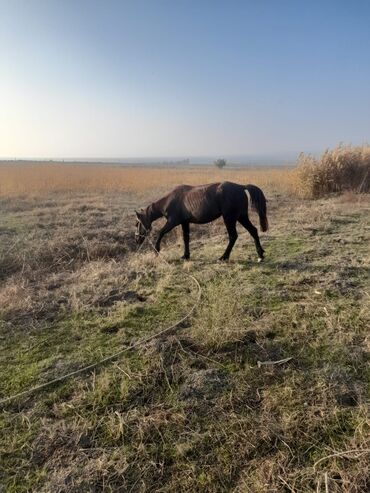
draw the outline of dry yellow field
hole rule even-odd
[[[102,191],[126,191],[138,193],[153,190],[164,190],[179,184],[201,184],[228,180],[244,184],[252,183],[273,191],[291,192],[293,188],[294,176],[291,168],[242,168],[220,170],[214,167],[180,168],[150,167],[123,167],[104,165],[91,165],[39,164],[12,164],[0,165],[0,197],[28,194],[35,195],[53,192],[77,191],[81,192]]]

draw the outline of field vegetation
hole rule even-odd
[[[146,166],[136,167],[113,165],[94,165],[90,164],[50,162],[46,163],[34,162],[18,162],[4,161],[0,163],[0,196],[38,195],[56,192],[108,192],[121,191],[137,194],[142,193],[146,195],[152,190],[163,192],[181,183],[186,183],[191,185],[229,180],[240,183],[253,183],[272,191],[307,198],[318,198],[334,192],[352,191],[356,193],[367,193],[370,189],[370,146],[355,147],[340,145],[333,149],[325,151],[320,158],[304,153],[300,155],[296,166],[276,167],[229,167],[223,159],[215,160],[215,166],[203,167],[150,167]]]
[[[291,168],[232,168],[218,169],[214,166],[206,167],[182,168],[152,167],[126,167],[107,165],[91,165],[54,163],[54,164],[35,163],[31,164],[17,164],[5,162],[0,167],[0,196],[38,195],[56,192],[88,193],[95,192],[115,192],[119,191],[137,194],[144,194],[143,199],[151,190],[162,194],[178,184],[186,183],[191,185],[229,180],[241,183],[251,182],[273,189],[277,188],[282,191],[291,191],[293,186]]]
[[[339,145],[334,149],[325,151],[318,159],[311,155],[301,154],[298,161],[298,165],[296,171],[296,192],[301,196],[311,198],[321,197],[333,192],[354,191],[359,193],[370,192],[370,146],[364,146],[358,147]]]
[[[197,277],[203,293],[191,317],[173,331],[126,352],[109,363],[46,388],[1,404],[0,425],[0,492],[134,492],[362,493],[370,490],[369,377],[369,259],[370,203],[368,195],[350,192],[309,200],[296,194],[297,171],[289,169],[147,169],[51,164],[0,166],[0,398],[4,398],[88,365],[162,330],[179,319],[197,302],[197,290],[187,274]],[[267,255],[264,263],[258,264],[252,239],[242,229],[229,263],[216,263],[228,239],[222,221],[191,228],[191,261],[179,261],[183,249],[179,230],[166,237],[160,257],[155,255],[147,242],[138,253],[134,239],[134,209],[147,204],[180,182],[203,183],[223,179],[260,185],[267,195],[270,230],[260,238]],[[259,224],[253,212],[252,223]]]

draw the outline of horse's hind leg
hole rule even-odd
[[[237,231],[236,228],[236,220],[234,219],[229,219],[224,217],[225,226],[226,226],[229,237],[229,243],[224,253],[220,258],[219,260],[225,261],[228,260],[233,247],[238,237]]]
[[[182,258],[182,259],[187,260],[190,258],[190,250],[189,246],[190,236],[190,230],[189,223],[187,222],[183,222],[185,223],[182,223],[183,236],[184,244],[184,254]]]
[[[254,240],[258,256],[258,261],[260,262],[263,260],[264,256],[264,251],[260,243],[258,232],[256,227],[252,224],[247,216],[241,216],[238,220],[243,227],[250,233]]]

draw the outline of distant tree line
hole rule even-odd
[[[187,165],[190,163],[190,159],[183,159],[179,160],[168,160],[162,161],[158,164],[167,165]]]

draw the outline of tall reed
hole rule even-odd
[[[302,197],[313,198],[321,197],[329,193],[346,191],[363,192],[369,192],[370,188],[370,145],[358,146],[359,147],[339,145],[331,150],[326,150],[319,159],[309,154],[301,153],[299,157],[297,167],[295,171],[296,177],[295,188],[298,195]]]

